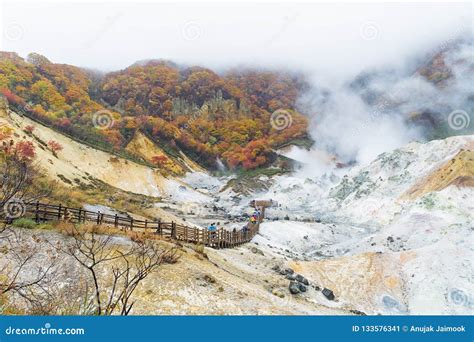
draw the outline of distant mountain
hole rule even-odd
[[[368,106],[372,107],[377,114],[400,115],[405,119],[409,126],[416,126],[421,127],[427,139],[444,138],[452,135],[465,134],[472,134],[474,129],[468,125],[464,127],[449,127],[449,114],[455,111],[461,111],[462,121],[471,122],[474,106],[474,89],[472,81],[474,66],[473,41],[457,40],[443,46],[424,57],[410,62],[410,66],[399,69],[387,69],[366,71],[362,73],[350,83],[350,87]]]
[[[142,131],[164,150],[172,153],[181,150],[197,162],[209,168],[214,168],[217,157],[223,160],[232,168],[251,169],[269,164],[274,157],[272,149],[297,139],[306,138],[308,119],[294,109],[297,98],[305,91],[307,84],[301,76],[283,72],[244,70],[235,70],[222,75],[201,67],[183,67],[164,60],[150,60],[138,62],[123,70],[105,74],[68,65],[53,63],[43,56],[33,53],[24,59],[13,53],[0,51],[0,91],[17,110],[56,129],[96,146],[125,153],[127,145],[137,131]]]

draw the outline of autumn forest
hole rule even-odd
[[[74,138],[100,148],[123,154],[131,154],[124,149],[138,130],[171,155],[180,150],[202,166],[214,169],[219,158],[230,169],[253,169],[269,165],[275,157],[274,149],[298,139],[307,139],[308,118],[296,110],[297,97],[309,87],[303,77],[289,72],[245,69],[233,69],[221,74],[206,68],[181,66],[168,61],[154,60],[136,63],[123,70],[106,74],[69,65],[53,63],[43,56],[33,53],[24,59],[14,53],[2,52],[0,56],[0,91],[14,108],[38,122],[45,124]],[[290,120],[283,129],[272,124],[272,115],[281,110]],[[166,156],[158,156],[150,161],[158,167],[166,161]],[[139,156],[128,155],[133,159]]]

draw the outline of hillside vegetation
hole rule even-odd
[[[14,108],[28,116],[75,138],[106,150],[116,152],[129,158],[143,160],[162,166],[170,164],[165,154],[144,157],[125,149],[137,131],[141,131],[170,156],[183,151],[193,160],[206,167],[213,168],[218,157],[231,168],[251,169],[269,164],[275,157],[272,149],[297,139],[306,138],[308,119],[294,109],[297,97],[307,86],[302,77],[283,72],[239,70],[220,75],[208,69],[197,67],[181,67],[165,61],[149,61],[135,64],[121,71],[103,74],[69,65],[52,63],[46,57],[31,53],[25,60],[14,53],[0,52],[0,91]]]

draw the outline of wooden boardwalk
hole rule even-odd
[[[91,222],[100,225],[105,225],[125,230],[153,233],[175,240],[203,245],[215,248],[228,248],[237,246],[250,241],[258,233],[260,224],[264,218],[265,208],[271,205],[272,201],[252,201],[250,204],[261,211],[259,218],[255,224],[249,222],[246,230],[230,231],[223,228],[219,228],[215,231],[210,231],[204,228],[191,227],[173,222],[163,222],[159,219],[155,220],[137,220],[130,216],[112,215],[99,212],[89,211],[79,208],[72,208],[60,205],[55,205],[38,202],[30,203],[17,202],[24,207],[24,217],[32,219],[38,223],[52,221],[59,221],[63,220],[73,223],[80,223]]]

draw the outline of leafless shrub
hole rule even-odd
[[[18,296],[24,300],[28,308],[33,312],[46,301],[50,295],[49,290],[50,286],[53,281],[56,272],[57,256],[49,251],[40,251],[41,241],[36,235],[27,236],[20,231],[11,230],[2,241],[3,245],[6,249],[4,265],[0,269],[2,276],[0,280],[0,295],[5,296],[5,295]]]
[[[30,309],[28,314],[35,315],[94,315],[97,310],[95,303],[95,299],[93,290],[83,276],[79,276],[76,280],[75,278],[72,283],[64,284],[61,286],[53,286],[49,289],[47,297],[40,298]]]
[[[169,252],[164,254],[162,258],[163,263],[168,264],[174,264],[178,262],[181,257],[181,254],[178,249],[174,248],[172,249],[170,249]]]
[[[35,165],[28,161],[23,160],[13,155],[14,156],[1,157],[0,164],[0,218],[3,222],[11,220],[11,215],[9,216],[7,204],[12,203],[16,203],[19,205],[25,205],[36,201],[47,196],[51,193],[51,187],[42,187],[39,181],[39,173]],[[2,226],[1,232],[5,230],[6,226]]]
[[[63,252],[70,256],[89,273],[94,292],[96,312],[97,315],[109,315],[117,313],[121,315],[128,315],[132,309],[134,304],[132,297],[134,292],[140,283],[151,273],[157,270],[161,264],[168,262],[172,263],[178,260],[176,249],[163,250],[152,240],[137,239],[128,246],[118,242],[113,236],[100,234],[95,229],[83,230],[74,225],[75,232],[71,235],[71,241],[64,246],[60,247]]]

